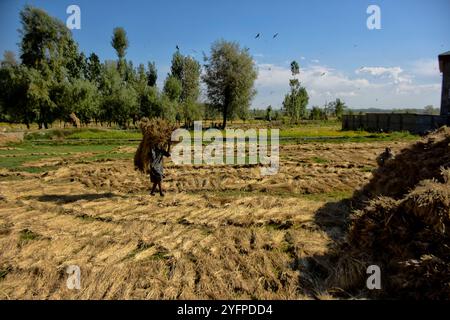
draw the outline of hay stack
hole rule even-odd
[[[172,132],[176,129],[176,126],[161,118],[153,118],[149,120],[148,118],[142,118],[139,125],[143,135],[143,138],[139,145],[134,157],[134,165],[136,169],[144,173],[148,173],[148,166],[150,159],[150,150],[154,147],[156,147],[167,150],[170,148]]]
[[[447,168],[450,167],[450,128],[443,127],[428,135],[418,142],[403,150],[391,160],[387,161],[374,172],[374,176],[368,185],[365,186],[359,196],[364,196],[369,199],[379,195],[400,198],[421,181],[428,179],[437,179],[442,182],[444,178],[441,174],[441,167]]]
[[[371,182],[353,199],[355,203],[362,198],[369,201],[353,214],[352,221],[345,243],[339,246],[334,253],[334,267],[328,279],[328,285],[350,291],[365,289],[366,269],[371,263],[380,266],[382,271],[382,290],[367,291],[367,294],[377,297],[424,299],[450,299],[450,133],[449,128],[443,128],[402,151],[396,158],[379,168]]]
[[[81,123],[79,119],[76,115],[76,114],[72,112],[69,116],[70,119],[72,123],[76,128],[80,128],[81,127]]]

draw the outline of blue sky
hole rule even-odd
[[[406,0],[366,1],[361,0],[275,1],[214,1],[210,0],[170,1],[147,1],[139,0],[117,1],[98,0],[94,1],[64,0],[18,1],[0,0],[0,51],[9,50],[18,51],[19,33],[19,12],[27,3],[43,9],[65,22],[68,16],[66,10],[69,5],[76,4],[81,8],[81,30],[73,30],[73,35],[84,53],[96,52],[102,60],[116,58],[110,43],[113,28],[120,25],[126,29],[131,44],[126,56],[136,64],[155,61],[159,70],[159,84],[161,85],[170,67],[171,57],[177,44],[183,54],[191,55],[201,61],[203,51],[208,53],[211,43],[218,39],[233,40],[250,49],[259,70],[256,86],[258,93],[253,102],[253,107],[280,106],[284,95],[288,91],[289,63],[295,59],[300,63],[301,69],[300,79],[310,93],[310,105],[321,105],[336,98],[342,98],[351,107],[379,107],[383,108],[422,107],[428,104],[439,106],[441,76],[437,68],[437,54],[450,50],[450,0]],[[366,25],[367,15],[366,10],[373,3],[381,8],[381,30],[369,30]],[[257,33],[261,34],[260,38],[254,39]]]

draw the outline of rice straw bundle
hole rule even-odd
[[[149,120],[148,118],[142,118],[139,125],[143,135],[143,138],[136,151],[134,158],[134,165],[136,169],[146,174],[149,170],[148,166],[150,159],[150,150],[155,147],[166,150],[170,149],[171,139],[171,134],[177,127],[164,119],[160,118],[153,118]]]
[[[352,222],[348,232],[346,241],[335,249],[332,255],[333,265],[329,270],[328,285],[351,291],[364,290],[367,277],[366,268],[373,264],[380,266],[382,273],[382,290],[367,291],[367,294],[373,297],[419,299],[450,299],[450,141],[450,129],[443,127],[420,141],[401,151],[399,155],[386,163],[376,171],[372,180],[352,199],[354,204],[360,203],[359,209],[353,213]]]

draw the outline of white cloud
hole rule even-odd
[[[403,83],[401,84],[395,89],[397,94],[404,95],[419,95],[426,94],[431,91],[434,92],[439,93],[441,89],[441,85],[439,84],[418,84],[414,85]]]
[[[411,83],[411,78],[408,76],[404,74],[404,70],[402,68],[398,67],[362,67],[354,72],[357,74],[362,74],[366,73],[376,77],[386,77],[392,79],[396,84],[401,83]]]
[[[398,66],[390,67],[363,67],[355,71],[353,76],[327,66],[316,64],[301,69],[299,79],[306,88],[310,97],[310,105],[322,105],[326,102],[338,98],[343,98],[349,106],[358,107],[400,108],[405,107],[422,107],[428,104],[439,105],[440,97],[440,81],[419,82],[418,78],[426,73],[427,67],[413,69],[407,71]],[[292,76],[289,66],[270,64],[258,64],[259,72],[256,82],[258,93],[253,103],[254,107],[264,107],[270,104],[277,107],[281,106],[284,96],[289,90],[289,80]]]
[[[419,76],[430,77],[439,77],[440,75],[438,60],[436,59],[421,59],[415,61],[411,63],[411,71],[415,74]]]

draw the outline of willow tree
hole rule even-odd
[[[210,103],[222,113],[223,119],[223,128],[226,128],[227,119],[232,116],[245,114],[247,113],[252,99],[256,93],[254,87],[254,83],[257,77],[257,72],[255,64],[252,57],[249,53],[247,48],[241,48],[238,43],[220,40],[213,43],[211,48],[210,57],[205,57],[205,72],[203,80],[207,86],[207,96]]]
[[[85,57],[79,53],[77,45],[73,39],[70,32],[62,21],[50,16],[43,10],[29,6],[27,6],[20,12],[21,28],[19,31],[21,36],[20,46],[22,66],[21,70],[27,91],[26,100],[22,105],[27,107],[23,107],[24,118],[27,122],[29,118],[29,112],[25,110],[33,110],[36,116],[33,120],[37,121],[40,128],[44,126],[45,128],[57,118],[64,116],[57,113],[57,107],[54,101],[54,95],[53,91],[56,85],[61,83],[67,79],[81,76],[84,71],[80,68],[83,64]],[[20,110],[16,110],[16,114],[20,114]]]

